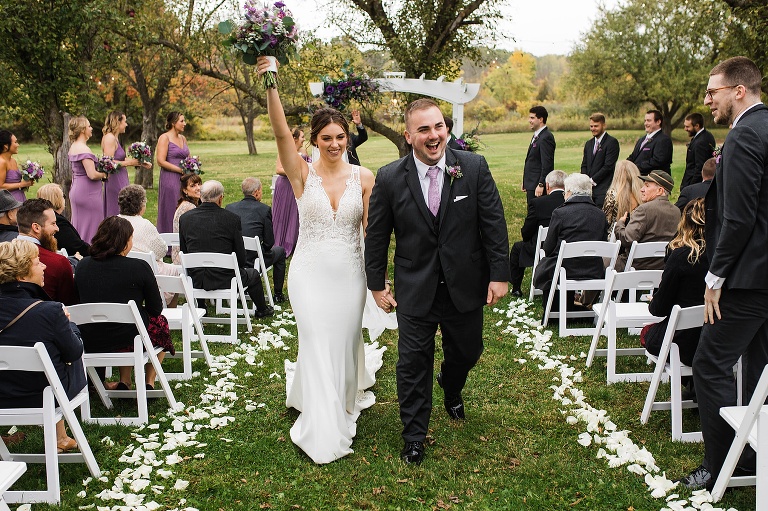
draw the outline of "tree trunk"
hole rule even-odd
[[[156,120],[157,118],[157,112],[152,108],[148,108],[145,103],[142,119],[142,141],[150,146],[153,155],[156,154],[156,146],[158,137]],[[141,167],[136,167],[134,184],[138,184],[147,189],[153,188],[153,173],[155,166],[154,162],[156,158],[153,158],[153,164],[152,168],[148,169]]]
[[[378,121],[372,117],[366,115],[364,124],[370,127],[371,130],[384,136],[392,142],[398,149],[400,157],[406,156],[411,150],[409,144],[407,143],[403,134]]]
[[[251,113],[245,113],[241,110],[241,118],[245,132],[249,155],[258,155],[257,150],[254,139],[254,124],[255,116]]]
[[[71,206],[69,198],[69,193],[72,182],[72,175],[71,166],[68,159],[68,152],[71,145],[68,134],[68,127],[71,116],[68,112],[61,114],[56,107],[52,105],[49,109],[48,115],[49,127],[49,151],[54,158],[53,181],[62,187],[65,200],[65,206],[64,217],[71,218]],[[63,129],[66,125],[67,129]]]

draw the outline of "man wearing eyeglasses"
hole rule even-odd
[[[646,176],[653,170],[663,170],[671,174],[671,165],[673,157],[673,148],[671,138],[662,131],[663,117],[660,111],[656,110],[650,110],[645,114],[644,125],[646,134],[638,139],[632,153],[627,159],[635,164],[640,171],[641,175]]]
[[[761,72],[752,61],[744,57],[733,57],[715,66],[711,71],[704,101],[711,111],[717,124],[732,127],[725,140],[721,155],[717,157],[716,172],[706,196],[706,242],[710,268],[706,277],[705,304],[705,322],[692,366],[705,447],[704,463],[680,481],[689,488],[706,487],[711,490],[723,465],[735,433],[719,415],[720,407],[736,405],[736,387],[733,380],[733,367],[740,357],[744,357],[744,402],[749,401],[768,358],[768,276],[765,269],[768,264],[768,122],[768,109],[761,101]],[[746,448],[733,475],[755,474],[755,452]]]

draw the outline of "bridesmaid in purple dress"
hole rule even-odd
[[[125,114],[119,111],[114,111],[107,115],[103,128],[103,137],[101,143],[102,153],[107,156],[111,156],[121,166],[117,173],[110,175],[104,186],[105,216],[112,216],[120,214],[117,198],[120,191],[130,183],[127,167],[134,167],[140,165],[139,161],[131,157],[126,158],[126,153],[119,141],[119,135],[125,133],[128,124]],[[151,163],[141,163],[144,168],[151,168]]]
[[[102,180],[107,179],[107,174],[97,170],[96,166],[98,159],[86,144],[93,131],[89,121],[83,115],[69,120],[69,139],[73,142],[69,150],[68,156],[72,170],[72,186],[69,194],[72,212],[71,222],[84,241],[90,244],[93,237],[101,221],[105,218],[104,209]]]
[[[16,136],[7,130],[0,130],[0,189],[8,190],[15,199],[20,202],[24,202],[26,198],[24,193],[25,189],[32,185],[32,181],[22,180],[22,175],[17,163],[13,156],[18,153],[19,144]]]
[[[290,181],[286,176],[278,156],[276,167],[276,172],[278,176],[275,185],[272,202],[273,228],[275,245],[285,248],[286,257],[291,255],[295,247],[298,238],[299,222],[298,208],[293,190]],[[303,130],[297,127],[293,129],[292,134],[297,151],[303,158],[307,159],[306,154],[302,153],[305,139]]]
[[[165,127],[168,130],[159,137],[156,152],[158,164],[161,168],[158,196],[158,209],[157,228],[159,233],[166,233],[173,232],[173,219],[180,196],[180,179],[183,174],[182,169],[178,166],[181,160],[189,156],[190,152],[185,138],[182,134],[186,125],[184,115],[175,111],[168,114]]]

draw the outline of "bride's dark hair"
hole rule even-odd
[[[321,108],[314,113],[311,122],[310,143],[315,146],[319,134],[324,128],[330,124],[337,124],[341,126],[347,138],[349,138],[349,126],[347,121],[343,115],[338,110],[331,108]]]

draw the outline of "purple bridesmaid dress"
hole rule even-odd
[[[18,183],[22,181],[22,173],[18,170],[10,170],[10,169],[6,171],[6,183]],[[19,188],[14,190],[8,190],[14,198],[18,201],[23,203],[26,199],[25,192]]]
[[[181,174],[165,170],[161,168],[160,175],[158,197],[158,207],[157,230],[161,233],[168,233],[173,232],[173,219],[174,215],[180,195],[180,182]],[[181,160],[189,156],[190,152],[186,143],[182,149],[169,140],[168,149],[166,159],[171,164],[178,166]]]
[[[85,242],[90,244],[101,221],[105,218],[104,211],[103,189],[101,180],[91,180],[87,174],[82,160],[90,159],[97,165],[98,159],[94,154],[88,153],[80,154],[69,154],[69,159],[72,169],[72,184],[69,195],[71,204],[72,214],[71,223]]]
[[[299,228],[299,216],[297,202],[289,179],[285,176],[279,175],[275,183],[272,204],[273,231],[274,233],[275,245],[283,247],[286,253],[286,257],[291,255],[295,247],[297,241]]]
[[[118,195],[121,190],[130,184],[127,167],[121,166],[117,173],[110,175],[104,186],[104,195],[105,217],[119,215]],[[118,139],[118,146],[115,152],[114,159],[117,161],[123,161],[127,158],[125,151]]]

